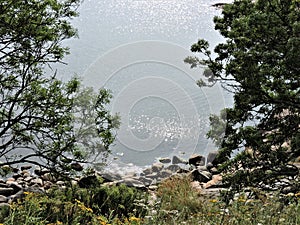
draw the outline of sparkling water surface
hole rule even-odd
[[[183,62],[184,58],[192,54],[189,50],[191,45],[200,38],[204,38],[210,41],[212,47],[222,40],[221,36],[215,31],[212,19],[221,12],[210,5],[215,3],[230,1],[192,0],[85,0],[79,8],[80,16],[73,21],[74,26],[78,28],[79,39],[68,40],[64,43],[70,47],[71,54],[65,58],[66,66],[59,66],[59,70],[62,77],[70,77],[75,74],[83,77],[83,83],[96,89],[103,87],[111,89],[114,96],[111,107],[112,112],[120,113],[122,125],[118,133],[116,142],[112,147],[111,165],[122,165],[145,166],[154,162],[157,158],[178,155],[185,158],[194,153],[206,154],[215,148],[211,142],[207,140],[205,135],[209,128],[208,116],[212,113],[216,113],[231,101],[219,86],[212,88],[199,88],[195,83],[202,75],[203,69],[192,69]]]

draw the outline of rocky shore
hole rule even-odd
[[[222,182],[222,176],[214,166],[213,161],[217,153],[215,152],[210,152],[206,159],[204,156],[197,154],[192,155],[187,161],[174,155],[173,158],[162,158],[152,165],[138,172],[133,170],[125,171],[123,170],[119,172],[106,170],[99,172],[95,172],[94,175],[78,178],[71,181],[72,185],[77,185],[80,187],[89,187],[97,178],[101,177],[104,181],[103,185],[108,185],[110,186],[124,184],[130,187],[134,187],[140,189],[150,191],[156,190],[160,182],[173,176],[187,176],[191,178],[191,185],[199,194],[209,198],[215,198],[219,195],[221,190],[226,190],[227,188]],[[29,165],[27,166],[23,166],[19,169],[14,169],[11,177],[0,179],[0,207],[5,206],[9,206],[9,204],[23,197],[27,192],[44,193],[52,187],[66,188],[71,183],[67,183],[63,180],[55,179],[51,175],[50,171],[34,168]],[[289,180],[285,179],[278,182],[278,186],[282,186],[283,182],[287,185],[281,190],[283,194],[294,195],[294,191],[291,186]]]

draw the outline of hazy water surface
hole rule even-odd
[[[189,50],[191,45],[201,37],[209,40],[213,46],[222,40],[215,30],[214,32],[212,18],[220,12],[209,5],[221,1],[199,0],[85,0],[80,8],[80,16],[73,21],[79,32],[79,39],[65,41],[71,50],[71,55],[65,59],[69,66],[59,67],[60,75],[67,77],[76,74],[83,77],[84,83],[99,88],[103,86],[112,90],[114,97],[111,108],[112,112],[120,112],[122,125],[118,133],[117,140],[113,148],[113,155],[119,159],[113,162],[121,164],[131,163],[140,166],[147,165],[153,162],[158,157],[166,157],[174,155],[180,155],[186,157],[195,152],[205,154],[214,148],[212,144],[208,142],[205,136],[208,129],[208,116],[224,107],[229,100],[218,86],[212,89],[200,89],[196,84],[196,80],[201,78],[202,69],[192,70],[182,62],[186,56],[191,55]]]

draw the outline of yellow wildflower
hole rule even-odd
[[[239,197],[238,202],[246,202],[246,199],[242,198],[240,198]]]
[[[59,221],[55,222],[57,223],[52,223],[46,225],[63,225],[63,222]]]
[[[77,203],[79,208],[83,211],[85,211],[93,213],[93,210],[90,208],[85,206],[84,203],[80,202],[79,200],[75,199],[75,200]]]
[[[132,222],[139,222],[141,219],[133,216],[128,219]]]
[[[209,202],[215,203],[219,201],[217,199],[213,199],[208,201],[211,201]]]

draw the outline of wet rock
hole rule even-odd
[[[7,178],[6,183],[15,182],[17,180],[15,178],[9,177],[11,178]]]
[[[9,184],[9,187],[13,188],[15,193],[16,192],[17,192],[23,189],[23,187],[17,182],[13,182]]]
[[[99,175],[104,179],[104,182],[112,182],[117,180],[121,180],[123,178],[118,174],[114,174],[109,172],[105,172],[107,173],[103,173]]]
[[[81,164],[76,162],[77,163],[72,163],[71,166],[72,169],[76,171],[82,171],[84,169],[82,165]]]
[[[205,166],[197,166],[197,169],[201,171],[208,171],[207,167]]]
[[[4,188],[8,187],[8,184],[4,183],[0,183],[0,188],[4,187]]]
[[[14,193],[14,189],[10,187],[6,187],[5,189],[5,187],[1,187],[0,190],[0,195],[8,196]]]
[[[136,172],[132,171],[131,171],[127,173],[122,177],[125,178],[134,178],[138,177],[138,174]]]
[[[124,184],[129,187],[133,187],[141,189],[146,188],[144,184],[140,181],[136,180],[132,178],[127,178],[123,180],[121,180],[116,184]]]
[[[152,166],[152,171],[155,172],[159,172],[160,171],[164,168],[164,164],[160,163],[154,163]]]
[[[208,171],[200,171],[201,173],[202,174],[206,176],[211,180],[212,178],[212,173],[211,173]]]
[[[0,195],[0,203],[7,202],[7,200],[8,200],[6,196],[2,195]]]
[[[193,170],[188,173],[188,176],[194,181],[205,182],[203,183],[210,181],[210,177],[205,174],[204,171],[200,171],[196,169]]]
[[[152,168],[147,168],[143,170],[143,174],[148,175],[148,174],[152,174],[153,173]]]
[[[186,169],[180,168],[177,172],[177,174],[186,174],[186,173],[190,172],[190,171]]]
[[[22,179],[26,182],[29,182],[33,179],[35,178],[32,177],[26,177]]]
[[[152,190],[157,190],[158,188],[158,186],[156,185],[152,185],[148,187],[148,189],[154,191]]]
[[[171,159],[169,158],[160,158],[159,161],[160,162],[165,164],[170,163],[171,163]]]
[[[42,180],[47,181],[55,182],[56,180],[56,178],[50,173],[42,173],[44,174],[40,176]]]
[[[210,170],[210,171],[213,175],[218,174],[219,174],[219,172],[217,168],[216,167],[212,167]]]
[[[153,182],[153,180],[149,178],[144,177],[141,177],[137,179],[144,184],[146,186],[150,186]]]
[[[22,169],[21,174],[24,178],[26,177],[30,177],[31,175],[29,171],[27,170],[23,170]]]
[[[176,172],[182,168],[178,165],[169,165],[169,166],[165,168],[168,170],[174,172]]]
[[[282,194],[296,193],[298,190],[299,189],[293,186],[286,186],[288,187],[284,187],[281,191]]]
[[[65,182],[63,181],[58,181],[55,183],[59,186],[64,186],[65,184]]]
[[[32,169],[32,166],[30,165],[23,165],[25,166],[21,166],[21,170],[24,171],[24,170],[28,170]]]
[[[14,202],[18,200],[16,199],[20,199],[24,197],[24,191],[22,190],[13,195],[10,195],[8,198],[8,203]]]
[[[41,167],[37,167],[34,169],[34,173],[38,176],[41,176],[47,174],[49,174],[51,171],[50,170],[45,168],[43,169],[39,168]]]
[[[13,183],[16,183],[16,180],[10,179],[12,180],[8,180],[7,179],[6,184],[9,185]]]
[[[170,177],[173,173],[172,171],[168,170],[164,170],[160,172],[158,176],[161,178],[166,178]]]
[[[209,164],[208,162],[206,166],[208,170],[211,170],[214,166],[211,162]]]
[[[186,164],[187,162],[187,161],[183,159],[178,157],[179,156],[173,156],[172,160],[172,164]]]
[[[30,181],[30,185],[35,185],[36,184],[40,186],[43,186],[43,180],[40,178],[35,178],[31,180]]]
[[[44,175],[42,173],[42,171],[40,167],[36,167],[34,170],[34,173],[38,176]]]
[[[159,174],[157,173],[152,173],[145,176],[147,178],[153,179],[157,179],[159,176]]]
[[[13,178],[16,180],[21,177],[24,177],[21,175],[22,174],[16,173],[12,175],[12,179]]]
[[[45,181],[47,182],[44,182],[43,188],[46,190],[50,189],[53,185],[53,183],[49,181]]]
[[[205,164],[205,157],[201,155],[197,154],[194,154],[189,158],[188,162],[190,165],[199,166],[204,166]]]
[[[38,184],[33,184],[35,185],[29,186],[26,188],[24,188],[23,191],[35,193],[39,193],[40,194],[44,193],[44,188],[39,186]],[[21,193],[22,191],[22,190],[20,191]]]

